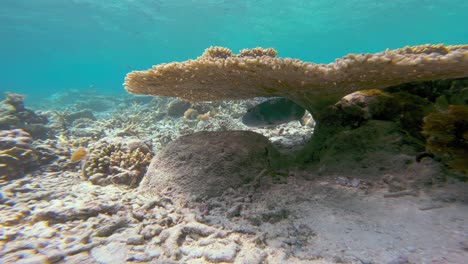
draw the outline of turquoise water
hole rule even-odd
[[[394,0],[390,1],[348,0],[283,1],[277,0],[58,0],[2,0],[0,12],[0,92],[8,91],[27,94],[29,98],[44,97],[56,92],[71,89],[85,89],[92,87],[102,92],[124,94],[122,84],[125,74],[132,70],[146,69],[157,63],[185,60],[199,56],[205,48],[214,45],[225,46],[235,51],[258,46],[276,48],[282,57],[292,57],[320,63],[327,63],[348,53],[375,52],[390,48],[427,43],[468,44],[468,28],[465,23],[468,12],[468,0]]]

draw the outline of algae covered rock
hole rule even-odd
[[[153,156],[150,145],[136,138],[107,137],[102,139],[91,145],[88,151],[88,156],[82,168],[83,177],[90,180],[92,183],[100,185],[107,185],[112,183],[126,185],[133,187],[137,186],[146,171],[146,169]]]
[[[466,173],[467,148],[466,141],[468,118],[466,102],[467,87],[465,89],[466,79],[459,79],[409,83],[380,90],[363,90],[355,92],[344,97],[334,105],[330,106],[318,116],[317,125],[311,142],[299,156],[300,162],[312,162],[320,172],[328,174],[352,174],[379,175],[404,170],[412,163],[420,160],[420,155],[427,156],[424,150],[441,158],[442,162],[459,171]],[[445,104],[461,103],[462,105],[445,105]]]
[[[451,105],[446,109],[442,109],[432,113],[425,117],[423,131],[427,138],[426,150],[440,157],[444,162],[457,171],[463,173],[467,179],[468,177],[468,105]]]
[[[394,173],[405,169],[414,159],[418,152],[416,148],[407,145],[400,131],[400,127],[395,122],[380,120],[370,120],[355,129],[341,130],[324,139],[317,150],[316,156],[318,157],[316,165],[319,172],[323,174],[354,175],[365,175],[370,177],[382,175],[386,173]]]
[[[212,132],[202,131],[194,134],[183,136],[170,143],[154,157],[140,185],[140,189],[145,192],[151,194],[167,193],[185,198],[198,200],[219,195],[228,188],[236,188],[274,170],[280,161],[279,154],[265,136],[249,131],[232,131]]]
[[[390,93],[379,90],[362,90],[351,94],[344,97],[334,105],[330,106],[319,116],[312,140],[303,152],[299,154],[299,159],[304,158],[301,162],[312,162],[317,168],[320,173],[333,174],[359,175],[364,174],[370,177],[405,170],[420,152],[424,151],[424,138],[421,133],[422,118],[434,109],[431,102],[426,99],[410,93],[398,91],[394,93]]]

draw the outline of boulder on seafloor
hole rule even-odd
[[[251,182],[261,176],[268,175],[280,164],[280,155],[266,137],[250,131],[225,131],[213,132],[203,131],[197,133],[180,137],[170,143],[153,158],[147,172],[140,185],[140,190],[146,193],[155,195],[164,193],[187,199],[201,200],[220,195],[228,188],[235,188],[247,183]]]
[[[146,171],[146,169],[153,156],[150,144],[136,138],[108,137],[101,139],[89,147],[87,159],[82,168],[83,177],[90,180],[93,184],[102,185],[108,185],[112,183],[126,185],[133,187],[137,186]]]
[[[32,145],[33,140],[29,133],[26,132],[21,129],[16,129],[12,130],[4,130],[0,131],[0,179],[5,180],[13,180],[22,177],[24,173],[35,169],[39,166],[38,157]]]

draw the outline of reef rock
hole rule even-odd
[[[39,165],[37,156],[32,145],[33,140],[30,134],[20,129],[15,129],[13,130],[4,130],[0,131],[0,179],[5,180],[10,180],[20,178],[26,172],[36,169]]]
[[[34,138],[39,138],[43,139],[48,137],[48,129],[45,125],[48,121],[47,117],[36,113],[30,109],[24,107],[24,96],[19,94],[7,93],[7,97],[5,101],[0,102],[0,129],[8,130],[20,128],[26,131]]]
[[[83,177],[90,180],[93,184],[106,185],[113,183],[127,185],[131,187],[137,186],[146,171],[146,169],[153,156],[150,145],[136,138],[107,137],[100,140],[90,146],[88,153],[88,157],[82,168]]]
[[[265,136],[249,131],[233,131],[211,132],[203,131],[194,134],[183,136],[170,143],[153,158],[147,172],[140,185],[140,190],[146,193],[155,195],[165,193],[179,197],[189,199],[199,200],[220,195],[228,188],[235,188],[258,179],[262,176],[266,175],[275,170],[275,166],[279,165],[280,160],[279,153]]]

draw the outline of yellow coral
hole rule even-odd
[[[192,108],[189,108],[189,109],[185,111],[184,116],[186,119],[191,120],[195,119],[198,115],[199,114],[197,110]]]
[[[207,113],[198,115],[197,118],[197,120],[201,121],[205,121],[209,119],[210,117],[210,112]]]

